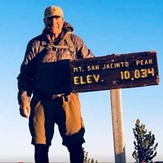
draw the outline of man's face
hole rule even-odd
[[[52,34],[57,35],[61,33],[64,22],[64,19],[62,17],[56,16],[52,16],[54,17],[51,17],[44,19],[44,23],[46,27]]]

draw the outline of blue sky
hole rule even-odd
[[[119,54],[124,53],[139,52],[153,50],[157,51],[158,64],[160,81],[159,85],[135,88],[121,89],[123,117],[124,136],[127,162],[134,162],[132,155],[134,148],[133,144],[134,138],[132,129],[135,125],[135,121],[139,118],[142,124],[145,124],[148,131],[152,131],[155,135],[155,142],[158,142],[157,155],[154,160],[163,160],[163,141],[162,137],[163,133],[162,127],[163,121],[163,104],[162,95],[163,89],[162,80],[163,74],[162,70],[163,54],[163,0],[152,0],[124,0],[96,0],[92,1],[84,0],[80,1],[64,0],[57,1],[43,0],[38,1],[26,0],[21,1],[9,0],[0,0],[0,47],[1,51],[0,68],[0,88],[1,92],[0,97],[0,126],[1,130],[0,139],[0,162],[18,161],[22,161],[26,162],[33,161],[33,147],[30,143],[30,135],[28,129],[28,120],[19,116],[17,100],[17,82],[16,78],[19,72],[20,65],[24,56],[24,52],[28,41],[35,36],[40,34],[44,28],[43,21],[43,12],[46,7],[52,5],[58,5],[63,8],[66,21],[73,25],[74,29],[74,33],[81,37],[94,54],[96,56],[104,56],[108,54],[117,53]],[[82,113],[86,128],[86,132],[85,136],[86,142],[83,146],[89,153],[89,157],[97,160],[100,162],[109,162],[114,161],[114,154],[110,96],[110,90],[100,91],[82,93],[80,94]],[[56,132],[53,140],[53,144],[49,151],[50,161],[69,161],[67,149],[61,145],[61,139],[56,125]]]

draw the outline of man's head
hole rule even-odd
[[[63,14],[63,10],[60,7],[56,6],[50,6],[46,8],[44,12],[44,22],[45,26],[52,34],[57,36],[61,33],[64,22]]]

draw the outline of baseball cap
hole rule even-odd
[[[54,16],[64,17],[63,16],[63,10],[58,6],[50,6],[46,8],[44,12],[44,18],[48,18]]]

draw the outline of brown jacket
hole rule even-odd
[[[17,78],[18,82],[18,91],[19,89],[18,96],[18,100],[19,104],[20,104],[22,100],[28,100],[30,101],[31,94],[32,94],[34,90],[33,83],[34,74],[36,64],[42,64],[48,62],[55,62],[61,60],[69,59],[72,60],[80,58],[89,58],[94,57],[91,51],[86,46],[81,38],[72,33],[73,31],[73,27],[69,24],[65,22],[63,28],[62,32],[59,38],[56,42],[52,42],[49,37],[50,35],[46,29],[43,30],[42,34],[32,39],[28,42],[23,62],[22,62],[20,70],[20,73]],[[72,42],[74,46],[75,54],[71,47],[68,44],[65,37],[71,37]]]

